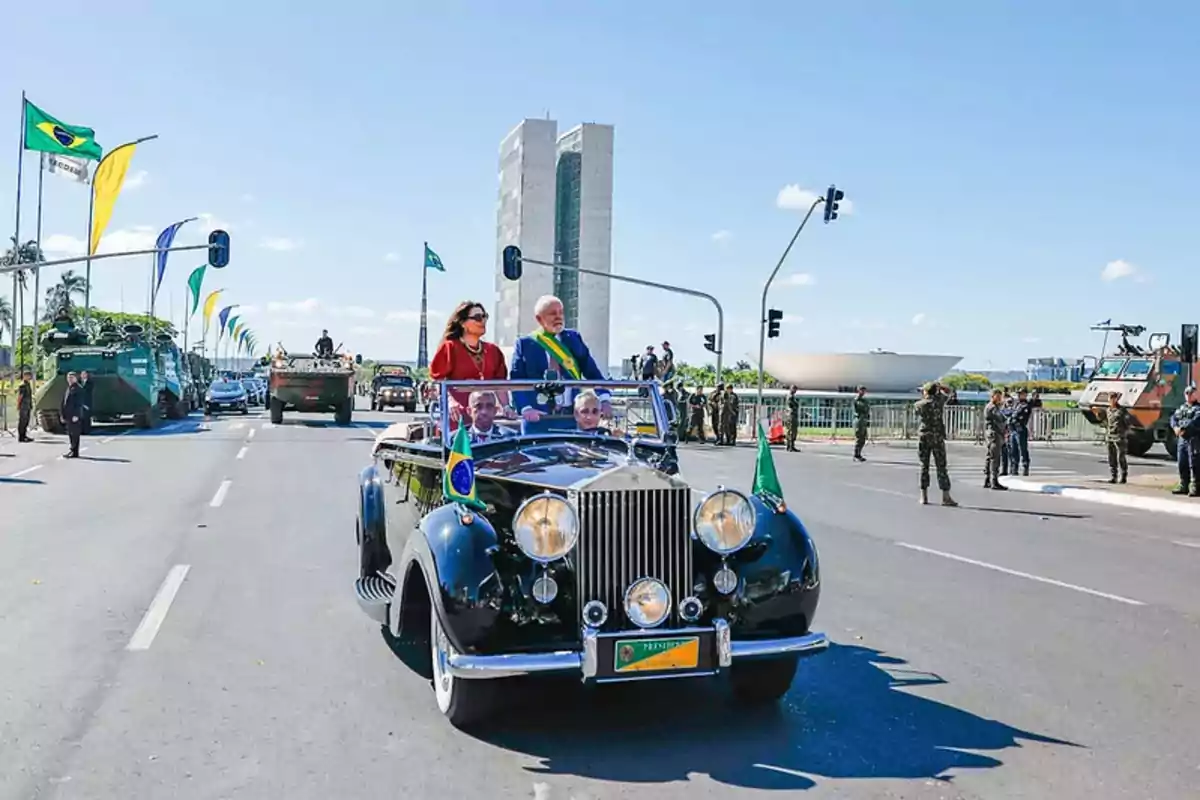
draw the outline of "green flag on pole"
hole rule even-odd
[[[75,157],[88,160],[100,160],[104,150],[95,140],[95,131],[90,128],[68,125],[52,117],[26,99],[25,104],[25,116],[24,149]]]
[[[439,256],[425,244],[425,268],[445,272],[444,266]]]
[[[760,495],[767,495],[782,501],[783,495],[773,460],[768,439],[760,422],[757,427],[758,450],[752,493]]]
[[[188,316],[193,316],[198,308],[200,301],[200,295],[203,281],[207,267],[207,265],[201,265],[192,271],[188,279],[187,283],[192,296],[192,309]]]

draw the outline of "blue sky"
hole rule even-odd
[[[428,240],[448,267],[429,282],[434,332],[458,298],[493,302],[498,142],[522,117],[552,115],[564,129],[585,120],[615,124],[614,270],[714,292],[726,300],[728,360],[755,353],[760,289],[800,218],[777,201],[838,182],[854,205],[835,225],[811,224],[780,274],[769,303],[789,315],[771,349],[812,351],[886,349],[963,355],[963,366],[1014,368],[1030,356],[1095,354],[1101,339],[1087,327],[1107,317],[1177,334],[1180,321],[1199,321],[1195,298],[1200,124],[1200,7],[1189,4],[1082,3],[793,3],[356,3],[299,13],[279,0],[193,4],[81,3],[67,0],[49,14],[26,3],[5,11],[9,39],[0,54],[0,184],[0,229],[11,230],[20,92],[65,122],[93,126],[105,147],[154,132],[161,138],[140,148],[109,230],[111,247],[144,243],[173,220],[201,214],[233,235],[233,263],[207,285],[224,286],[263,340],[307,349],[324,326],[351,350],[378,357],[415,357],[422,242]],[[703,360],[702,335],[715,325],[711,306],[620,284],[614,288],[613,358],[669,337],[684,360]],[[66,251],[86,233],[86,189],[47,175],[43,240]],[[102,306],[145,307],[149,259],[96,264],[93,297]],[[158,306],[182,318],[187,273],[199,257],[173,255]],[[28,157],[22,239],[32,234],[37,160]]]

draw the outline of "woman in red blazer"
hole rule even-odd
[[[483,341],[482,337],[486,334],[489,315],[480,303],[467,301],[459,304],[449,317],[441,342],[430,363],[429,373],[432,380],[508,380],[508,370],[503,353],[497,345]],[[451,391],[451,419],[457,419],[460,415],[467,416],[469,391]],[[508,406],[507,392],[497,392],[501,407]]]

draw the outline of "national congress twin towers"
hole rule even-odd
[[[500,253],[506,245],[517,244],[528,257],[611,273],[611,253],[614,131],[612,125],[582,124],[558,136],[557,122],[547,119],[525,119],[504,138],[500,146],[499,193],[497,214],[496,283],[496,310],[490,330],[496,341],[509,355],[517,338],[534,328],[533,307],[540,295],[554,294],[563,300],[567,326],[580,331],[602,371],[609,367],[609,351],[611,282],[605,278],[526,264],[521,280],[513,282],[503,278]]]

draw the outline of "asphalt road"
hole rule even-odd
[[[334,427],[331,416],[289,415],[283,426],[270,426],[261,413],[203,423],[197,417],[150,433],[99,429],[79,461],[60,461],[60,441],[20,446],[0,439],[0,669],[0,798],[181,798],[604,798],[765,797],[785,789],[838,798],[1193,798],[1200,773],[1200,684],[1193,662],[1200,654],[1200,530],[1191,519],[1145,515],[1048,496],[983,491],[977,450],[951,449],[959,509],[917,506],[914,452],[874,447],[868,464],[852,463],[845,448],[818,447],[776,456],[787,500],[807,521],[821,549],[824,585],[817,625],[835,641],[829,652],[804,663],[791,692],[775,711],[737,709],[722,686],[698,682],[619,686],[588,693],[571,680],[513,685],[503,725],[474,738],[454,730],[438,716],[428,684],[405,669],[353,601],[355,481],[378,429],[401,415],[358,412],[352,428]],[[683,448],[684,475],[698,487],[748,484],[753,474],[753,449]],[[1104,464],[1085,453],[1035,456],[1035,467],[1103,474]]]

